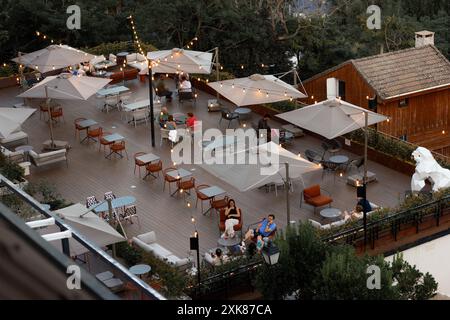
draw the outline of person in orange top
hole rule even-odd
[[[188,117],[186,121],[186,124],[189,130],[194,131],[194,125],[197,120],[197,119],[194,115],[194,114],[190,112],[186,114],[188,115]]]

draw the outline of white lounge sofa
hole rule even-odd
[[[4,146],[0,146],[0,151],[4,156],[8,158],[12,161],[16,163],[19,163],[24,161],[25,159],[23,150],[17,151],[11,151],[5,147]]]
[[[147,58],[143,55],[138,53],[134,53],[126,56],[127,65],[128,65],[141,71],[147,69]]]
[[[7,138],[0,139],[0,144],[6,147],[12,147],[21,145],[28,144],[28,137],[27,133],[24,132],[19,130],[10,134]]]
[[[38,167],[44,166],[49,164],[56,163],[62,161],[66,161],[68,167],[67,150],[65,149],[61,149],[59,150],[38,154],[35,152],[33,150],[29,152],[30,159],[33,164]]]
[[[346,221],[345,219],[342,219],[338,221],[323,225],[315,220],[309,219],[309,221],[315,229],[325,230],[344,225]]]
[[[177,268],[181,271],[188,269],[192,264],[189,258],[184,258],[182,259],[176,256],[171,252],[157,243],[156,240],[156,235],[154,231],[153,231],[133,237],[133,243],[145,251],[153,254],[159,259]]]

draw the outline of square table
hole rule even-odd
[[[103,137],[103,139],[110,143],[114,143],[118,141],[124,140],[125,139],[122,135],[115,133]],[[111,151],[108,155],[105,156],[105,158],[109,159],[114,152],[115,151]]]
[[[99,124],[94,120],[90,119],[86,119],[79,122],[77,124],[80,128],[80,130],[84,130],[88,131],[90,127]],[[86,137],[81,140],[80,143],[82,143],[88,138],[87,134]]]
[[[199,192],[203,194],[210,199],[212,199],[216,196],[218,196],[226,193],[226,191],[221,188],[217,186],[210,186],[212,187],[205,188],[200,190]],[[203,213],[203,215],[206,215],[206,213],[210,212],[212,208],[212,205],[210,208]]]
[[[136,160],[140,161],[146,165],[154,161],[159,161],[160,159],[160,157],[151,153],[149,153],[144,155],[143,155],[136,158]],[[150,172],[146,174],[143,179],[144,179],[149,175],[151,175],[156,178],[156,177]]]
[[[182,168],[179,168],[179,169],[171,171],[170,171],[166,174],[178,181],[182,180],[184,178],[192,176],[192,173]],[[180,188],[177,187],[177,190],[176,190],[170,195],[173,196],[178,192],[179,192]]]

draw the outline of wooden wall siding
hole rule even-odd
[[[332,71],[312,80],[304,82],[304,86],[308,95],[308,99],[304,99],[301,101],[312,105],[316,101],[320,102],[321,101],[326,100],[327,96],[326,91],[326,80],[329,78],[336,78],[345,82],[346,97],[346,101],[361,107],[367,108],[368,105],[367,96],[373,97],[375,94],[372,88],[370,88],[351,63],[349,63],[336,70]]]
[[[424,143],[428,143],[432,140],[448,140],[448,145],[450,145],[450,138],[449,134],[450,124],[450,89],[439,91],[409,98],[408,106],[400,108],[398,106],[398,100],[378,105],[378,112],[390,117],[392,121],[381,123],[377,126],[379,130],[395,137],[399,137],[405,134],[407,135],[408,141],[419,144]],[[442,130],[445,130],[445,135],[442,134]]]

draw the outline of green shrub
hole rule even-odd
[[[6,66],[4,65],[0,65],[0,77],[9,77],[14,75],[18,72],[16,66],[11,64],[6,64]]]
[[[137,52],[137,49],[134,44],[128,41],[122,41],[124,42],[103,43],[97,46],[88,48],[87,47],[82,50],[91,54],[99,56],[100,55],[105,55],[106,58],[108,58],[109,54],[116,54],[120,52]],[[141,46],[146,56],[147,52],[157,50],[153,45],[146,43],[141,43]]]
[[[135,248],[131,245],[125,241],[116,244],[116,255],[119,257],[123,258],[128,267],[130,267],[137,264],[141,261],[142,261],[142,255],[141,251]]]
[[[16,163],[8,159],[4,154],[0,152],[0,174],[4,175],[6,178],[14,182],[15,181],[23,181],[24,175],[24,169]]]

